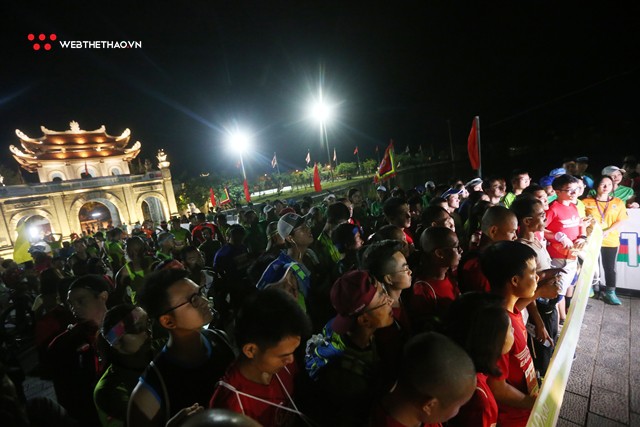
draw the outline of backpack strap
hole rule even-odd
[[[155,373],[159,381],[162,390],[163,396],[163,402],[160,404],[165,406],[165,419],[166,421],[170,420],[170,405],[168,391],[164,380],[162,375],[160,371],[156,365],[152,360],[149,365]]]

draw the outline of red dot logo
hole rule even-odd
[[[45,41],[47,41],[47,37],[51,42],[57,40],[57,36],[55,33],[51,33],[48,37],[43,33],[37,35],[33,33],[29,33],[26,38],[31,42],[35,42],[32,46],[35,51],[40,51],[38,50],[44,49],[45,51],[49,51],[53,49],[53,44]],[[40,42],[45,42],[43,45],[36,40],[42,41]]]

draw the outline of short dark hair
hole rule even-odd
[[[536,183],[531,183],[527,188],[523,189],[522,194],[528,194],[535,195],[533,194],[539,191],[546,191],[543,187]]]
[[[384,276],[390,273],[390,265],[392,262],[394,254],[402,251],[403,247],[401,242],[387,239],[372,244],[367,247],[364,252],[362,262],[363,269],[368,270],[373,277],[380,282],[384,282]]]
[[[610,175],[600,175],[594,179],[593,188],[596,189],[604,179],[609,179],[613,181]]]
[[[420,247],[424,253],[429,253],[447,244],[452,238],[456,236],[455,232],[449,228],[440,226],[426,228],[422,233],[420,237]]]
[[[482,182],[482,188],[485,192],[491,188],[492,183],[496,182],[496,181],[500,182],[504,181],[504,179],[500,177],[494,175],[487,178]]]
[[[92,292],[96,296],[103,292],[109,292],[111,288],[110,284],[107,281],[104,277],[96,274],[89,274],[82,276],[73,281],[69,287],[69,292],[76,289],[86,289]]]
[[[527,174],[528,176],[529,172],[525,169],[514,169],[511,173],[510,178],[510,182],[513,182],[518,176]]]
[[[395,240],[394,234],[398,233],[405,233],[400,227],[391,224],[387,224],[380,228],[374,235],[374,241],[389,240]]]
[[[482,292],[470,292],[462,295],[452,303],[449,309],[445,323],[446,334],[462,347],[471,358],[477,371],[488,375],[497,376],[502,374],[496,363],[500,357],[509,325],[509,317],[503,305],[504,300],[501,296]]]
[[[407,204],[406,200],[402,198],[398,197],[391,197],[385,201],[383,207],[383,211],[385,216],[390,217],[394,216],[397,212],[399,208],[403,205]]]
[[[421,222],[423,227],[431,227],[432,223],[437,221],[442,218],[450,217],[450,215],[443,207],[435,205],[431,205],[426,207],[423,211],[421,215]]]
[[[434,332],[417,334],[406,344],[399,370],[397,385],[399,392],[412,401],[421,402],[431,398],[437,398],[442,401],[449,402],[459,399],[465,385],[475,382],[476,372],[471,359],[462,348],[448,337]]]
[[[148,314],[152,318],[157,318],[169,308],[169,297],[168,290],[172,285],[181,280],[188,278],[189,272],[183,269],[175,269],[170,269],[158,270],[151,272],[146,278],[141,292],[139,295],[139,301],[140,305]]]
[[[537,204],[541,204],[543,203],[532,195],[533,194],[524,193],[517,196],[512,203],[510,208],[512,212],[513,211],[517,218],[519,223],[525,218],[533,216],[534,206]]]
[[[578,183],[578,179],[571,175],[567,174],[563,174],[555,178],[552,183],[552,187],[555,191],[560,190],[566,185],[574,183]]]
[[[339,222],[348,220],[350,217],[350,212],[348,207],[342,203],[334,203],[327,208],[327,222],[330,224],[338,224]]]
[[[481,222],[481,227],[482,231],[486,233],[490,227],[494,226],[498,226],[506,221],[510,218],[515,217],[515,214],[504,206],[490,206],[485,212],[482,217]]]
[[[349,245],[353,245],[355,241],[355,235],[360,232],[359,227],[355,225],[347,223],[343,223],[336,227],[331,234],[331,238],[333,243],[336,247],[341,253],[345,253]]]
[[[527,261],[536,257],[536,252],[528,246],[522,243],[515,241],[499,241],[488,246],[481,255],[480,259],[482,271],[485,276],[489,281],[492,292],[502,294],[508,282],[515,276],[522,276],[527,266]]]
[[[310,320],[293,297],[281,289],[268,288],[251,294],[245,301],[236,318],[235,331],[236,342],[239,348],[248,343],[254,343],[263,350],[274,347],[284,338],[298,336],[305,339],[311,332]]]
[[[442,197],[438,196],[431,199],[429,203],[429,206],[438,206],[444,203],[448,203],[446,199]]]

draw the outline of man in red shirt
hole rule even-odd
[[[497,365],[503,375],[489,377],[487,382],[499,406],[498,425],[513,426],[525,426],[538,393],[538,386],[535,369],[527,344],[527,332],[520,311],[516,305],[517,300],[532,298],[536,290],[538,278],[536,271],[536,252],[522,243],[510,241],[502,241],[493,244],[486,248],[481,257],[482,268],[490,283],[492,292],[504,297],[504,306],[508,313],[514,330],[514,343],[510,351],[500,358]]]
[[[462,405],[469,401],[475,391],[476,383],[476,372],[472,361],[463,349],[445,336],[432,332],[417,335],[406,345],[397,383],[394,389],[384,397],[374,409],[371,418],[370,427],[408,427],[412,426],[431,427],[441,427],[440,423],[445,422],[456,415]]]
[[[294,359],[294,352],[300,344],[302,337],[308,336],[311,330],[310,321],[294,299],[282,290],[271,288],[256,293],[244,304],[236,320],[235,334],[240,354],[217,385],[210,402],[210,407],[227,409],[249,416],[265,426],[287,426],[296,424],[296,418],[302,416],[294,400],[294,378],[298,371]]]
[[[407,242],[410,246],[414,246],[414,241],[413,236],[410,235],[409,230],[411,223],[411,217],[409,205],[405,200],[398,197],[390,197],[384,204],[383,209],[385,218],[388,223],[402,228],[406,236]]]

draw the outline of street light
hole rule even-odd
[[[309,109],[310,117],[320,124],[320,134],[321,142],[326,144],[327,153],[329,169],[331,169],[331,158],[327,132],[326,129],[326,124],[332,121],[334,117],[334,107],[326,103],[325,99],[324,99],[322,90],[320,87],[318,99],[317,99],[312,102]]]
[[[250,136],[245,132],[238,130],[230,133],[229,136],[229,143],[231,148],[239,154],[243,177],[244,180],[246,180],[246,174],[243,159],[243,153],[249,148],[251,140]]]

